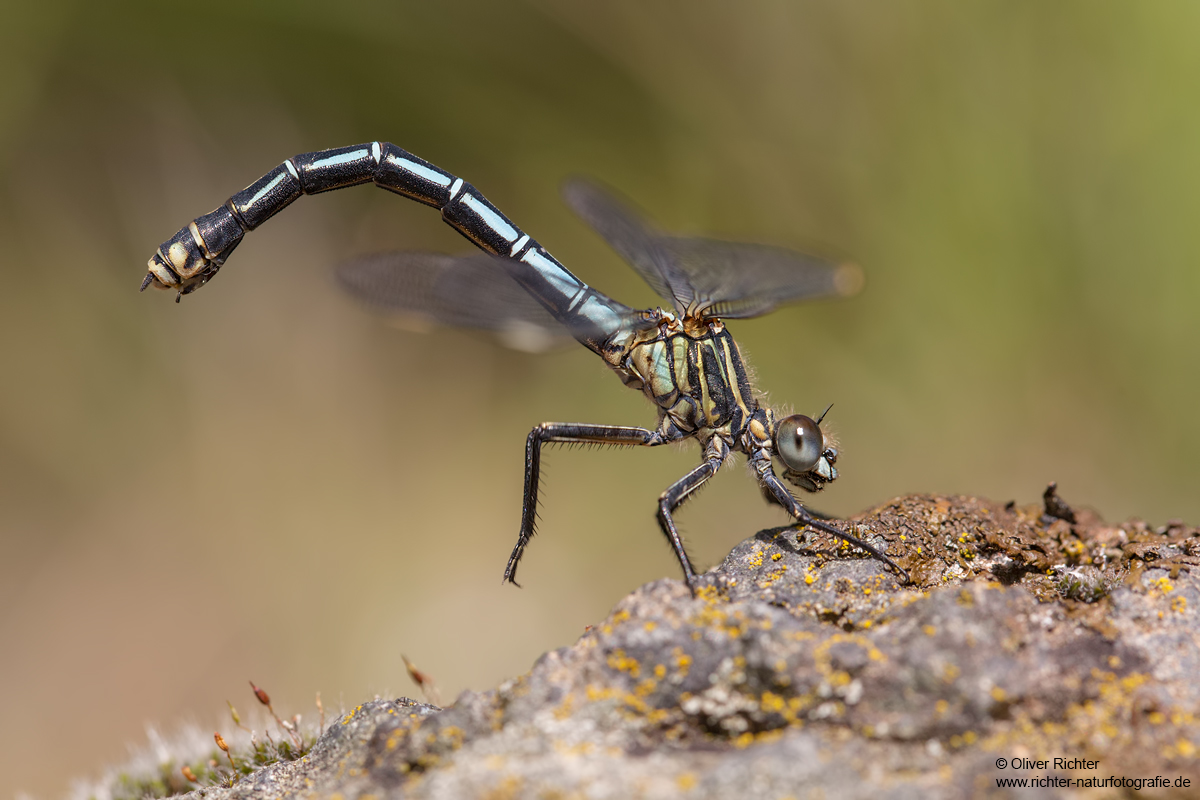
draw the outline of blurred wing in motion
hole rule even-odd
[[[856,293],[863,285],[862,269],[851,263],[838,264],[823,258],[778,247],[666,235],[654,229],[634,206],[609,188],[577,178],[564,186],[564,197],[568,205],[609,243],[647,282],[662,298],[672,301],[679,314],[707,318],[715,317],[746,318],[764,314],[785,303],[822,297],[845,296]]]
[[[663,237],[660,246],[680,269],[688,275],[694,290],[694,312],[701,317],[748,318],[764,314],[781,305],[807,299],[853,295],[863,287],[862,269],[853,263],[836,264],[822,258],[779,247],[696,238]]]
[[[613,190],[591,180],[576,178],[566,182],[563,187],[564,200],[574,213],[600,234],[617,253],[632,266],[660,297],[672,302],[681,315],[685,312],[694,294],[689,276],[678,268],[668,252],[661,247],[663,237],[646,222],[644,215],[627,200],[623,199]]]
[[[486,254],[455,256],[434,253],[401,251],[368,255],[340,264],[336,270],[337,281],[351,295],[390,318],[402,327],[426,331],[437,325],[492,331],[505,346],[528,352],[542,352],[574,341],[568,330],[505,272],[500,259]]]

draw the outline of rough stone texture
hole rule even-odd
[[[1109,526],[1089,512],[1073,512],[1049,490],[1044,506],[1017,508],[966,497],[913,496],[896,499],[851,520],[857,535],[884,547],[911,574],[914,584],[904,587],[881,565],[826,536],[786,529],[764,531],[737,546],[694,598],[678,580],[659,580],[634,592],[572,645],[543,655],[530,672],[486,693],[465,693],[447,710],[405,700],[368,702],[333,723],[305,759],[262,769],[231,787],[202,789],[193,794],[210,800],[321,795],[402,797],[691,798],[1061,796],[1063,788],[997,789],[996,779],[1055,775],[1064,778],[1189,778],[1192,788],[1142,791],[1137,796],[1200,796],[1200,665],[1199,530],[1176,523],[1155,530],[1138,521]],[[996,758],[1099,760],[1095,769],[996,769]],[[1072,796],[1126,796],[1122,790],[1102,789]]]

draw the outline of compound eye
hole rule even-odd
[[[790,471],[802,473],[810,471],[816,467],[822,455],[824,447],[823,435],[817,423],[806,415],[791,415],[779,422],[776,429],[776,451]]]

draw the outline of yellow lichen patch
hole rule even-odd
[[[589,702],[597,702],[614,698],[620,695],[618,691],[610,687],[604,687],[593,684],[589,684],[586,688],[586,697]]]
[[[759,743],[766,743],[779,740],[783,735],[784,731],[781,729],[774,729],[770,730],[762,731],[755,735],[755,741]]]
[[[639,677],[641,669],[639,662],[637,660],[626,655],[624,649],[617,649],[607,657],[607,663],[610,668],[626,673],[635,678]]]
[[[747,565],[753,568],[761,567],[764,559],[764,552],[760,547],[756,547],[753,553],[746,556],[745,561]]]
[[[1171,610],[1177,613],[1182,613],[1186,611],[1187,607],[1187,599],[1182,595],[1178,595],[1172,598],[1170,605]]]
[[[651,632],[655,630],[657,626],[657,623],[653,621],[646,621],[643,626],[644,630],[648,632]]]
[[[354,708],[351,712],[344,717],[341,724],[344,725],[348,724],[354,717],[362,708],[361,704]]]
[[[1150,586],[1151,590],[1163,595],[1173,592],[1175,587],[1168,577],[1162,577],[1150,582]]]
[[[465,732],[460,728],[456,726],[448,726],[441,731],[440,738],[445,742],[449,744],[455,749],[460,749],[465,739]]]
[[[812,573],[807,573],[804,578],[806,585],[810,585],[816,581]]]
[[[629,620],[631,615],[629,611],[624,609],[612,615],[608,621],[601,625],[601,631],[606,635],[611,635],[615,627]]]
[[[754,734],[749,732],[745,732],[736,737],[733,741],[734,746],[739,749],[743,749],[748,747],[754,743]]]
[[[946,714],[949,708],[949,702],[943,699],[939,699],[935,704],[935,715],[942,716]]]
[[[1063,722],[1033,724],[1026,715],[1019,715],[1008,729],[991,737],[983,744],[990,749],[1002,751],[1016,743],[1030,751],[1032,758],[1041,759],[1069,750],[1118,752],[1146,744],[1145,738],[1152,731],[1170,731],[1169,727],[1129,726],[1128,721],[1131,706],[1135,706],[1141,688],[1150,678],[1144,673],[1132,673],[1120,678],[1114,672],[1092,669],[1091,678],[1095,683],[1096,698],[1069,705]],[[1196,720],[1193,713],[1179,709],[1154,710],[1144,717],[1152,726],[1165,726],[1168,721],[1176,728],[1195,726]],[[1179,741],[1191,741],[1181,730],[1175,743],[1164,746],[1160,740],[1160,752],[1168,758],[1184,756],[1178,745]]]
[[[573,711],[574,701],[574,694],[567,694],[560,705],[555,708],[553,712],[554,717],[558,720],[564,720],[568,718]]]
[[[714,604],[707,604],[689,620],[695,627],[717,630],[732,638],[739,638],[745,635],[748,625],[746,613],[739,608],[731,612],[724,607],[719,607]],[[699,631],[693,631],[692,639],[701,639]]]
[[[957,602],[960,606],[967,607],[972,607],[974,604],[974,597],[969,590],[964,589],[957,595]]]
[[[481,797],[485,800],[512,800],[522,795],[523,778],[515,776],[509,776],[502,779],[498,785],[485,792]]]
[[[653,669],[653,673],[655,678],[660,680],[666,676],[667,670],[666,666],[663,664],[656,664]]]
[[[942,667],[941,674],[942,680],[946,683],[952,683],[960,676],[961,672],[958,666],[952,663],[947,663]]]
[[[852,679],[848,672],[840,670],[834,670],[828,677],[829,685],[835,688],[839,688],[849,685]]]
[[[674,659],[676,669],[681,677],[686,677],[690,670],[690,667],[693,662],[692,656],[682,651],[683,648],[675,647],[672,654]]]
[[[774,693],[768,691],[763,693],[760,702],[760,707],[762,711],[770,713],[782,713],[786,707],[786,702],[783,697]]]
[[[651,709],[646,715],[646,720],[651,724],[660,725],[666,722],[671,716],[671,712],[666,709]]]
[[[993,700],[998,703],[1004,703],[1007,699],[1007,693],[1001,687],[993,686],[989,693]]]
[[[644,697],[652,693],[657,687],[657,682],[652,679],[645,679],[636,686],[634,692],[640,697]]]
[[[696,787],[698,780],[696,776],[690,772],[684,772],[676,777],[676,784],[681,791],[689,791]]]
[[[629,708],[640,714],[645,714],[649,712],[650,708],[641,698],[631,693],[626,693],[622,698],[623,703]]]
[[[783,553],[776,551],[771,556],[772,561],[780,561],[783,557]]]
[[[767,588],[787,573],[787,565],[781,565],[775,569],[762,580],[758,581],[758,586],[761,590]]]

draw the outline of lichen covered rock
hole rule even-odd
[[[1186,526],[1107,525],[1092,514],[1074,512],[1050,491],[1042,508],[1001,507],[975,498],[918,496],[897,499],[850,520],[855,534],[885,549],[914,579],[906,587],[879,563],[827,537],[788,528],[762,532],[737,546],[694,597],[680,581],[660,580],[636,590],[572,645],[543,655],[528,673],[485,693],[466,692],[446,710],[403,700],[367,702],[331,725],[304,759],[263,768],[231,787],[196,790],[205,799],[326,795],[431,798],[493,797],[668,798],[893,797],[1030,796],[1027,789],[997,789],[997,779],[1054,775],[1081,780],[1112,776],[1189,778],[1192,787],[1162,790],[1192,797],[1200,783],[1200,616],[1200,586],[1193,571],[1200,562],[1200,531]],[[997,769],[997,758],[1049,761],[1047,768]],[[1054,758],[1098,761],[1094,768],[1053,768]]]

